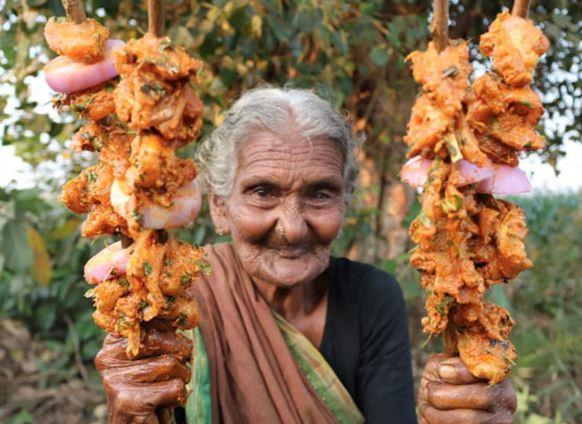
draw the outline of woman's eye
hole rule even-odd
[[[270,192],[267,188],[263,187],[257,187],[252,190],[252,194],[258,197],[264,198],[269,197],[271,193]]]
[[[321,191],[319,191],[314,193],[314,198],[316,198],[318,200],[325,200],[330,198],[329,194],[325,192]]]

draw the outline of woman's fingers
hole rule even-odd
[[[114,389],[116,395],[111,400],[111,422],[130,423],[151,423],[155,416],[155,409],[159,406],[164,406],[175,407],[184,405],[187,398],[187,389],[185,383],[179,379],[174,379],[166,381],[140,385],[125,385]]]
[[[153,329],[148,329],[142,343],[139,356],[140,358],[159,355],[165,353],[171,354],[183,361],[189,358],[192,352],[192,342],[186,337],[180,334],[173,332],[164,332]]]
[[[192,350],[192,342],[186,337],[172,331],[164,332],[151,328],[146,330],[145,329],[139,354],[136,359],[151,357],[169,353],[184,362],[190,358]],[[109,334],[104,341],[103,347],[96,357],[95,362],[97,369],[107,368],[113,366],[120,366],[130,363],[135,362],[128,358],[126,354],[127,340],[119,336]]]
[[[497,390],[492,386],[483,383],[479,383],[466,385],[454,385],[443,383],[430,383],[427,388],[427,396],[429,404],[440,410],[447,410],[467,408],[468,409],[475,409],[487,411],[493,410],[498,396]]]
[[[438,375],[442,381],[452,384],[462,385],[483,382],[483,381],[472,376],[468,369],[458,356],[457,357],[449,358],[440,361],[437,371]]]
[[[183,380],[185,382],[189,381],[191,374],[189,369],[175,357],[171,355],[164,355],[157,358],[151,358],[133,361],[130,365],[105,372],[104,378],[109,378],[115,381],[126,382],[131,382],[132,384],[165,381],[176,378]]]
[[[425,406],[420,412],[420,423],[423,424],[511,424],[511,414],[506,412],[492,413],[484,411],[468,409],[459,409],[444,411],[435,408],[431,406]]]

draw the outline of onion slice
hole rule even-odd
[[[502,195],[517,194],[526,193],[531,191],[531,185],[524,171],[516,167],[512,167],[507,165],[494,164],[494,173],[491,177],[481,181],[476,186],[476,191],[480,193],[486,193]]]
[[[433,161],[417,156],[404,163],[401,173],[401,179],[405,182],[415,187],[422,187],[426,182],[431,165]],[[479,167],[465,160],[461,159],[456,162],[455,166],[457,170],[457,180],[455,185],[462,186],[475,183],[491,177],[494,173],[493,167]]]
[[[423,158],[420,156],[416,156],[406,162],[403,166],[400,174],[401,180],[415,187],[420,187],[424,185],[428,177],[429,169],[433,161]]]
[[[105,280],[115,271],[117,275],[121,276],[125,275],[126,269],[130,254],[130,248],[123,249],[120,241],[106,247],[94,256],[85,264],[84,271],[84,276],[87,282],[91,284],[97,284],[102,282]]]
[[[456,184],[458,186],[463,186],[481,181],[491,177],[494,175],[494,168],[490,166],[484,167],[479,167],[472,163],[465,160],[459,160],[455,165],[458,172],[458,176]]]
[[[518,168],[502,164],[495,164],[485,167],[479,167],[465,160],[460,160],[455,163],[457,171],[457,179],[455,185],[460,186],[477,183],[476,188],[476,192],[504,195],[525,193],[531,191],[531,185],[525,173]],[[426,182],[432,161],[418,156],[416,156],[405,163],[401,172],[401,180],[415,187],[422,187]]]
[[[186,183],[177,189],[172,198],[172,205],[167,208],[159,205],[146,198],[143,199],[143,204],[138,207],[135,195],[131,195],[128,191],[127,186],[124,180],[115,179],[111,187],[110,198],[111,204],[114,210],[127,220],[139,218],[142,228],[153,229],[165,229],[184,227],[192,223],[200,211],[202,201],[200,189],[198,181],[194,179]]]
[[[97,63],[89,64],[74,61],[66,56],[59,56],[49,62],[44,68],[45,79],[50,88],[57,92],[69,94],[75,92],[84,90],[100,84],[118,75],[113,62],[113,51],[125,45],[122,40],[110,39],[106,43],[105,59]]]

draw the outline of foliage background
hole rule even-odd
[[[355,128],[368,136],[360,151],[360,181],[343,237],[336,243],[335,252],[372,263],[398,276],[408,300],[415,366],[418,373],[430,351],[439,349],[438,341],[420,349],[424,339],[418,327],[423,305],[416,272],[408,266],[406,227],[419,208],[413,191],[399,183],[397,173],[405,155],[402,137],[417,90],[404,59],[411,50],[424,47],[428,37],[429,1],[387,0],[346,1],[334,0],[215,0],[206,2],[167,0],[167,26],[173,39],[201,57],[207,64],[200,90],[205,104],[205,132],[222,121],[222,111],[244,90],[265,83],[313,88],[351,116]],[[82,264],[102,247],[103,241],[80,240],[77,229],[81,219],[64,210],[57,198],[63,182],[93,160],[90,155],[69,155],[66,143],[79,125],[71,116],[57,116],[37,93],[42,67],[52,56],[44,44],[42,29],[47,17],[64,14],[58,0],[0,0],[0,138],[2,145],[12,145],[19,156],[34,167],[36,189],[0,188],[0,420],[13,423],[44,422],[103,422],[106,410],[92,361],[102,339],[102,333],[92,322],[90,301],[83,296]],[[540,194],[516,200],[526,209],[530,228],[528,250],[537,266],[506,287],[496,287],[491,294],[495,301],[511,308],[518,324],[512,335],[521,356],[512,378],[520,396],[517,423],[573,423],[582,421],[581,335],[575,329],[582,316],[580,245],[582,238],[581,194]],[[543,94],[547,112],[539,129],[546,134],[550,147],[542,155],[554,165],[563,153],[564,140],[580,141],[581,101],[580,62],[582,4],[561,0],[537,1],[531,15],[551,40],[552,48],[538,69],[536,86]],[[115,38],[137,37],[146,27],[145,1],[89,0],[85,2],[89,14],[106,24]],[[451,1],[452,36],[476,40],[497,13],[510,2],[477,0]],[[194,228],[180,234],[197,245],[215,241],[207,214],[203,214]],[[472,57],[484,63],[476,47]]]

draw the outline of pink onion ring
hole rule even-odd
[[[432,161],[418,156],[416,156],[405,163],[401,172],[401,179],[405,182],[415,187],[422,187],[426,182]],[[458,173],[457,186],[463,186],[481,181],[492,176],[494,172],[493,168],[489,167],[485,167],[481,168],[465,160],[461,159],[455,163]]]
[[[494,175],[491,177],[481,181],[476,185],[476,192],[503,195],[526,193],[531,191],[531,185],[524,171],[516,167],[512,167],[507,165],[494,164]]]
[[[458,172],[457,186],[463,186],[475,183],[484,180],[493,176],[495,172],[493,168],[489,166],[485,167],[479,167],[472,163],[465,160],[459,160],[455,165]]]
[[[135,197],[129,194],[124,181],[116,179],[112,184],[110,196],[112,206],[114,210],[126,219],[134,218],[136,214],[141,218],[141,227],[150,229],[177,228],[187,226],[195,219],[199,212],[201,207],[201,196],[199,184],[196,179],[194,179],[180,187],[174,194],[172,198],[172,204],[168,209],[146,199],[144,204],[137,211]]]
[[[401,180],[415,187],[419,187],[424,185],[427,179],[430,166],[431,166],[432,162],[431,160],[423,158],[420,156],[416,156],[406,162],[403,166],[400,174]]]
[[[114,77],[118,74],[115,68],[112,57],[114,50],[126,44],[121,40],[110,39],[106,43],[105,59],[99,62],[91,64],[86,64],[74,61],[66,56],[59,56],[52,60],[44,67],[45,79],[50,88],[57,92],[66,93],[71,93],[84,90],[102,83]]]
[[[121,276],[125,275],[127,264],[130,254],[130,248],[123,249],[120,242],[116,242],[106,247],[94,256],[85,264],[84,271],[84,276],[87,282],[91,284],[97,284],[102,282],[108,278],[115,269],[117,275]]]

